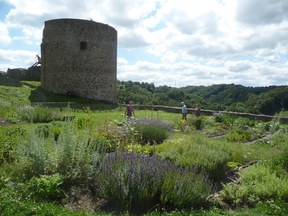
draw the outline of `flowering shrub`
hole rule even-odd
[[[168,131],[169,132],[173,132],[174,130],[173,126],[169,123],[158,119],[148,118],[137,118],[139,119],[134,119],[133,122],[134,125],[143,124],[147,124],[159,127],[160,128]]]
[[[124,150],[127,145],[135,142],[135,136],[137,135],[133,128],[129,125],[125,125],[121,127],[114,125],[110,124],[108,125],[102,126],[98,128],[98,131],[99,135],[105,138],[109,141],[109,145],[107,148],[107,152],[112,152],[118,150]]]
[[[178,167],[173,163],[154,156],[147,156],[124,152],[115,152],[107,155],[103,160],[100,166],[96,181],[96,186],[100,195],[112,202],[119,207],[132,210],[135,209],[141,210],[150,209],[157,204],[168,205],[176,207],[188,207],[199,206],[212,191],[212,186],[206,175],[195,168],[191,168],[191,167],[183,169]]]
[[[204,172],[200,172],[196,166],[190,166],[184,168],[171,165],[170,166],[166,174],[165,173],[163,184],[161,188],[161,202],[172,206],[175,208],[179,208],[200,207],[205,201],[205,200],[213,190],[213,186],[208,177]]]
[[[191,132],[191,128],[190,127],[192,123],[190,119],[186,120],[188,121],[182,119],[178,121],[176,127],[177,131],[185,133],[189,133]]]
[[[166,164],[162,162],[159,158],[122,152],[115,152],[107,155],[102,162],[97,177],[99,192],[103,197],[113,202],[118,206],[125,209],[136,208],[143,208],[142,204],[145,204],[148,208],[154,206],[159,200],[160,189]]]
[[[142,143],[143,144],[149,143],[150,144],[158,144],[163,142],[169,135],[169,133],[174,131],[173,127],[170,124],[157,119],[144,118],[142,119],[137,119],[133,121],[133,126],[137,132],[138,134],[138,142]]]
[[[20,119],[21,120],[31,122],[33,122],[34,112],[35,111],[34,107],[33,107],[29,105],[21,107],[17,110],[17,114]]]

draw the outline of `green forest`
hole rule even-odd
[[[136,104],[147,105],[179,106],[180,102],[184,101],[188,107],[193,108],[199,103],[202,109],[244,112],[259,114],[273,115],[287,109],[288,107],[288,86],[249,87],[241,86],[243,85],[227,84],[217,84],[209,86],[189,86],[178,88],[164,85],[157,87],[152,83],[142,82],[122,81],[118,81],[118,101],[121,105],[131,100]]]

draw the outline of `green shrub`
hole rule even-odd
[[[15,154],[14,156],[15,151],[15,147],[19,140],[24,140],[27,138],[27,134],[26,130],[16,125],[8,125],[10,126],[0,127],[0,166],[5,161],[10,163],[14,161]]]
[[[17,155],[17,164],[14,169],[20,174],[21,173],[28,179],[33,176],[48,175],[58,173],[65,177],[65,183],[70,184],[84,184],[88,182],[96,165],[98,160],[101,160],[102,156],[106,151],[106,140],[100,137],[96,133],[91,134],[89,129],[80,130],[71,122],[65,122],[61,128],[61,132],[56,142],[54,133],[49,133],[49,137],[40,136],[32,130],[30,139],[18,143],[16,155]]]
[[[12,102],[4,100],[0,98],[0,115],[2,118],[6,118],[9,119],[14,118],[14,117],[16,114],[16,107]]]
[[[252,133],[251,132],[238,129],[234,129],[236,130],[232,130],[229,134],[226,135],[227,140],[232,141],[240,141],[242,142],[252,140],[254,137]]]
[[[270,123],[269,127],[269,131],[272,135],[273,134],[277,131],[279,130],[280,126],[280,116],[275,115]]]
[[[265,202],[261,203],[260,204],[256,206],[255,211],[256,216],[257,214],[258,216],[261,211],[262,216],[263,215],[271,215],[284,216],[288,215],[288,203],[278,199],[276,200],[269,200]]]
[[[52,113],[53,113],[52,109],[48,107],[36,106],[34,110],[33,122],[48,122],[52,121]]]
[[[282,128],[278,130],[277,133],[273,134],[271,138],[268,141],[269,145],[273,147],[274,151],[277,150],[281,152],[279,156],[277,158],[279,162],[280,160],[283,165],[284,169],[286,169],[287,172],[288,170],[288,128]]]
[[[190,130],[190,125],[193,123],[191,123],[189,118],[186,122],[186,120],[182,120],[181,118],[181,120],[177,122],[176,129],[177,130],[184,133],[188,133],[192,130]]]
[[[242,170],[240,173],[241,183],[236,185],[237,184],[224,185],[221,195],[224,201],[238,206],[247,204],[253,206],[264,201],[269,200],[274,200],[279,199],[288,202],[288,182],[287,180],[288,174],[278,169],[274,166],[268,163],[260,163]]]
[[[155,146],[153,145],[148,145],[134,144],[131,144],[127,145],[126,149],[128,152],[132,152],[145,155],[153,155],[155,151]]]
[[[67,122],[63,127],[56,144],[55,149],[55,153],[57,157],[57,172],[64,176],[66,183],[73,185],[74,184],[86,184],[89,180],[91,175],[93,175],[94,167],[98,163],[97,161],[101,160],[102,156],[106,151],[107,141],[101,137],[98,136],[97,133],[91,133],[90,128],[86,128],[80,131],[77,127],[74,127],[73,123]]]
[[[182,166],[188,166],[192,164],[196,165],[202,169],[206,170],[212,180],[219,182],[224,176],[227,169],[227,163],[233,158],[229,154],[229,149],[225,149],[222,143],[204,138],[199,135],[194,137],[188,136],[189,135],[183,136],[179,137],[176,137],[172,140],[167,140],[167,142],[156,147],[156,154],[160,155],[162,158],[169,159]]]
[[[56,174],[48,176],[46,175],[42,175],[39,177],[32,177],[28,184],[28,192],[32,198],[38,201],[40,200],[51,201],[61,201],[61,199],[65,198],[65,196],[64,191],[60,188],[63,184],[64,180],[60,175]]]
[[[6,170],[1,167],[0,170],[0,189],[3,188],[9,183],[10,179],[9,174],[8,176],[7,172],[4,171]]]
[[[231,126],[237,117],[230,115],[228,115],[220,113],[216,113],[214,116],[216,122],[224,124],[224,125]]]
[[[61,135],[62,128],[60,126],[56,126],[53,128],[53,132],[55,141],[57,141],[59,137],[60,133]]]
[[[95,213],[84,211],[69,210],[60,205],[58,205],[52,202],[49,203],[44,201],[40,202],[34,199],[30,199],[27,193],[23,195],[23,187],[28,187],[25,185],[17,183],[13,183],[1,188],[0,189],[0,215],[7,216],[25,216],[29,215],[50,216],[58,215],[65,216],[73,216],[106,215],[99,212]]]
[[[239,117],[235,118],[235,119],[233,123],[233,126],[239,128],[244,129],[248,127],[254,127],[256,124],[257,123],[253,120],[251,120],[247,118],[242,117]]]
[[[198,117],[194,120],[193,125],[195,126],[196,130],[200,130],[203,126],[203,118],[202,117]]]
[[[16,152],[17,166],[15,166],[15,170],[17,170],[18,174],[23,173],[24,177],[30,179],[33,175],[37,176],[45,174],[49,174],[54,171],[57,164],[53,163],[55,158],[50,157],[54,154],[51,154],[55,148],[55,145],[48,143],[43,135],[41,136],[35,132],[31,130],[29,140],[23,140],[18,143],[17,144]]]
[[[76,122],[77,127],[80,129],[84,129],[86,123],[86,119],[84,118],[78,118]]]
[[[35,132],[38,136],[46,138],[49,136],[50,130],[49,126],[47,125],[40,125],[36,127]]]

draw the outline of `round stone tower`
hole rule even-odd
[[[97,100],[102,100],[117,103],[116,91],[117,75],[117,31],[112,27],[105,24],[87,20],[71,19],[54,19],[45,22],[41,47],[41,82],[42,88],[55,93],[65,94],[69,94]]]

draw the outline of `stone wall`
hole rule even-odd
[[[32,81],[40,81],[41,71],[41,66],[35,66],[33,67],[29,67],[28,69],[22,68],[11,68],[13,69],[8,68],[7,72],[7,76],[11,78],[19,80]]]
[[[7,71],[7,76],[12,78],[15,79],[21,80],[24,77],[28,70],[24,68],[8,68]]]
[[[92,99],[108,101],[113,103],[117,103],[116,89],[117,77],[117,31],[111,26],[87,20],[71,19],[56,19],[45,22],[41,47],[41,84],[43,88],[54,93],[71,94]]]
[[[206,115],[233,115],[241,117],[249,118],[249,119],[262,121],[267,122],[272,121],[275,116],[265,115],[261,114],[241,113],[237,112],[225,111],[207,110],[201,109],[201,114]],[[134,107],[137,109],[144,110],[152,110],[157,111],[161,110],[162,111],[181,114],[181,107],[175,107],[155,105],[154,106],[150,105],[136,105],[135,103]],[[288,117],[279,117],[279,121],[282,123],[288,123]],[[195,109],[191,108],[187,108],[188,112],[188,114],[190,114],[194,115],[195,111]],[[122,104],[121,106],[125,107],[127,106]]]

